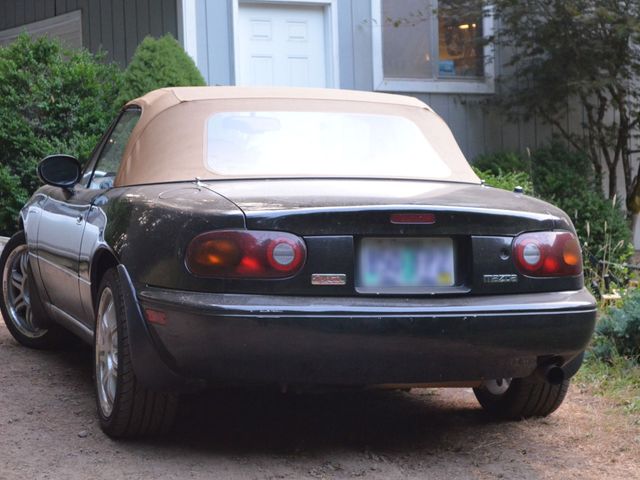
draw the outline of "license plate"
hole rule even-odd
[[[404,288],[435,287],[452,287],[455,283],[454,273],[455,269],[453,240],[449,238],[365,238],[360,242],[357,282],[358,286],[367,289],[389,289],[396,290]]]

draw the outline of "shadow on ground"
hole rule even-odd
[[[174,431],[165,439],[149,439],[136,441],[159,446],[177,442],[184,447],[230,453],[290,454],[300,451],[323,451],[328,449],[351,450],[390,450],[406,452],[433,448],[440,449],[452,447],[455,451],[458,440],[468,439],[470,435],[482,437],[481,425],[496,425],[481,410],[470,389],[458,390],[415,389],[410,392],[394,391],[343,391],[323,393],[282,393],[273,388],[253,388],[249,389],[211,389],[195,394],[182,396]],[[83,394],[93,402],[91,352],[88,348],[81,347],[65,352],[38,352],[23,350],[26,355],[42,357],[35,364],[58,364],[65,377],[76,379]]]
[[[180,409],[175,435],[182,441],[196,448],[200,447],[231,452],[290,453],[299,450],[354,449],[359,451],[369,448],[374,450],[389,449],[406,452],[431,446],[441,448],[451,440],[451,433],[461,425],[470,431],[488,420],[475,405],[450,403],[431,390],[415,390],[411,393],[370,391],[311,394],[285,394],[265,389],[259,390],[209,391],[184,399]]]

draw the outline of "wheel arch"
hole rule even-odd
[[[120,261],[112,251],[106,248],[99,248],[94,255],[90,271],[91,291],[92,305],[95,306],[97,301],[97,295],[101,279],[108,270],[112,268],[116,268],[120,263]]]

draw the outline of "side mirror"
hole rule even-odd
[[[44,183],[54,186],[64,188],[71,188],[81,179],[81,166],[77,159],[73,156],[61,154],[54,154],[46,157],[40,161],[37,170],[39,176]]]

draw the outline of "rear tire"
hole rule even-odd
[[[4,248],[0,257],[0,269],[2,289],[0,297],[0,311],[7,328],[16,341],[27,347],[37,349],[53,349],[68,346],[76,339],[72,334],[50,320],[46,313],[34,279],[24,232],[20,231],[13,235]]]
[[[491,415],[498,418],[513,420],[523,419],[533,417],[544,417],[552,413],[561,405],[564,400],[570,384],[570,380],[566,379],[557,385],[551,384],[542,378],[533,375],[525,378],[505,379],[498,381],[487,382],[482,386],[474,389],[475,395],[482,407]]]
[[[101,427],[106,434],[115,438],[126,438],[156,435],[167,433],[173,425],[177,409],[177,395],[152,391],[139,384],[132,365],[125,309],[120,281],[115,269],[110,269],[103,277],[97,296],[94,353],[95,374],[94,379],[98,414]]]

